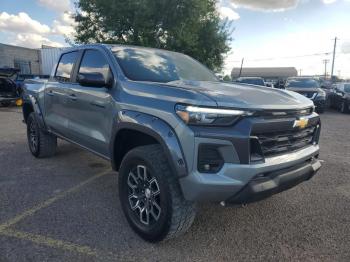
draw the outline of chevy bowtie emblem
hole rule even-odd
[[[293,126],[294,128],[299,127],[300,129],[304,129],[308,124],[308,119],[302,118],[303,119],[295,120]]]

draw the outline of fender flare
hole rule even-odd
[[[32,105],[31,106],[32,108],[38,123],[40,129],[46,130],[46,125],[43,116],[42,111],[36,98],[36,97],[30,94],[28,94],[24,99],[24,105],[26,104]],[[23,116],[24,114],[24,106],[23,107]]]
[[[119,112],[117,122],[114,126],[112,137],[110,145],[110,152],[113,169],[117,169],[116,165],[115,160],[116,153],[114,147],[119,132],[126,129],[129,129],[141,132],[154,138],[162,147],[164,151],[169,163],[172,170],[178,177],[183,177],[188,174],[187,169],[186,161],[180,143],[174,130],[164,121],[156,117],[147,114],[134,111],[123,110]]]

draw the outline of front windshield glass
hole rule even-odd
[[[315,80],[313,79],[298,79],[294,78],[296,79],[288,79],[286,85],[286,87],[306,88],[317,88],[319,87],[319,83]]]
[[[219,81],[213,73],[208,69],[195,60],[187,56],[182,54],[153,49],[147,49],[131,47],[114,47],[112,50],[125,75],[131,80],[136,81],[142,81],[161,82],[163,83],[181,80],[202,81]]]

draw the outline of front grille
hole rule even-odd
[[[261,116],[271,118],[281,117],[279,118],[288,117],[298,117],[305,116],[309,115],[313,113],[314,109],[313,107],[311,107],[307,108],[294,110],[269,110],[259,111],[255,113],[255,116]]]
[[[268,157],[300,149],[312,144],[314,140],[315,133],[317,126],[309,126],[308,128],[302,129],[291,130],[287,131],[269,132],[253,135],[258,138],[261,148],[264,157]]]

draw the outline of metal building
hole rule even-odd
[[[272,80],[287,79],[285,78],[291,77],[298,76],[298,72],[296,68],[292,67],[243,67],[240,76],[240,68],[233,68],[231,75],[232,79],[238,78],[239,76],[244,77],[261,77],[265,79]]]
[[[32,49],[23,47],[9,45],[0,43],[0,67],[19,68],[21,74],[40,74],[41,70],[40,63],[40,51],[36,49]]]
[[[61,53],[65,48],[57,48],[43,45],[41,49],[40,48],[41,64],[41,74],[46,75],[50,75],[52,70],[57,62],[58,59]]]

